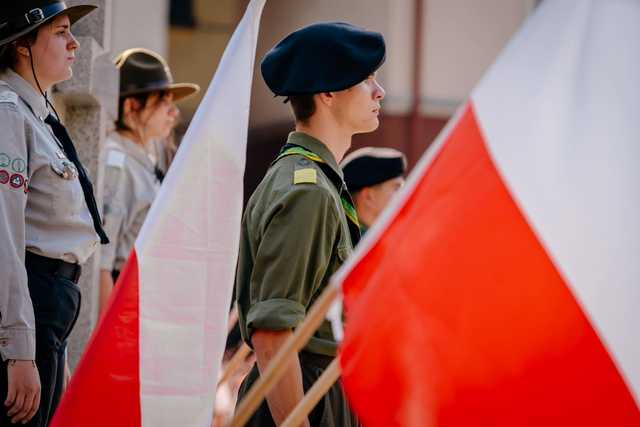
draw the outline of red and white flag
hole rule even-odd
[[[365,426],[640,426],[640,152],[640,3],[636,0],[545,0],[516,35],[433,146],[429,149],[379,225],[370,231],[350,263],[338,273],[337,282],[342,283],[347,311],[347,324],[340,358],[347,395]]]
[[[120,277],[108,310],[92,338],[53,421],[53,427],[111,427],[168,426],[203,427],[211,424],[218,373],[224,350],[238,248],[243,195],[243,180],[251,87],[259,23],[265,0],[252,0],[228,45],[208,90],[191,124],[157,198],[150,211],[129,260]]]

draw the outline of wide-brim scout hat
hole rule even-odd
[[[97,6],[91,5],[85,5],[67,6],[64,1],[50,0],[2,0],[0,3],[0,46],[10,43],[27,34],[42,25],[61,15],[67,15],[72,25],[81,18],[97,8]]]
[[[406,173],[407,167],[407,161],[406,157],[402,152],[390,148],[364,147],[351,153],[344,158],[340,165],[342,169],[347,187],[350,192],[356,192],[364,188],[379,184],[394,178],[402,176]]]
[[[261,64],[262,75],[267,85],[275,95],[286,96],[312,94],[344,90],[358,84],[376,71],[384,63],[386,51],[384,37],[379,33],[366,30],[347,23],[333,22],[313,24],[291,33],[267,53]]]
[[[116,58],[115,63],[120,73],[120,98],[124,97],[159,91],[172,93],[175,101],[188,97],[198,92],[200,89],[197,84],[189,83],[175,83],[167,63],[160,55],[150,50],[142,48],[135,48],[124,51]]]

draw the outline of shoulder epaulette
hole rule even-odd
[[[298,169],[294,171],[294,184],[317,184],[317,174],[316,169],[312,168],[304,168],[302,169]]]

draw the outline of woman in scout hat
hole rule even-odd
[[[93,10],[96,6],[84,5],[69,7],[62,1],[48,0],[0,1],[0,127],[3,133],[0,145],[0,250],[3,272],[0,280],[0,353],[2,360],[0,371],[0,395],[4,404],[0,410],[0,424],[25,423],[30,426],[47,426],[52,417],[66,382],[66,340],[73,327],[80,308],[80,290],[77,284],[82,264],[89,258],[100,242],[108,242],[101,223],[91,183],[69,136],[48,99],[47,93],[54,84],[67,80],[72,76],[72,66],[79,45],[69,29],[76,21]]]
[[[190,96],[199,91],[199,87],[191,83],[174,83],[170,70],[166,62],[160,55],[147,49],[135,48],[121,53],[115,60],[120,72],[120,91],[118,115],[115,130],[108,137],[100,160],[105,166],[105,181],[104,204],[105,226],[111,238],[111,243],[102,249],[100,284],[100,308],[104,309],[114,284],[130,253],[148,211],[156,195],[164,175],[159,165],[161,151],[158,145],[169,136],[176,124],[178,112],[174,102]]]

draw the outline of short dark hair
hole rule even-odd
[[[38,33],[38,27],[32,31],[12,42],[0,47],[0,71],[5,71],[10,68],[14,69],[17,63],[17,46],[32,46],[36,41]]]
[[[313,94],[307,94],[303,95],[295,95],[289,96],[289,99],[296,121],[305,123],[314,114],[316,110],[315,100]]]

